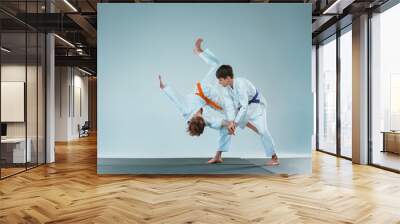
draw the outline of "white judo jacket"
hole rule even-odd
[[[234,107],[228,107],[229,110],[235,110],[226,112],[230,114],[235,114],[236,111],[238,111],[234,119],[235,123],[237,123],[239,127],[244,128],[249,120],[251,120],[259,116],[264,115],[266,106],[267,105],[266,100],[261,93],[250,81],[244,78],[238,77],[239,78],[234,78],[233,83],[233,87],[227,87],[227,91],[233,102]],[[249,104],[249,101],[253,99],[256,95],[258,92],[257,100],[259,100],[259,103],[253,103]]]
[[[196,95],[197,89],[196,86],[193,93],[187,95],[182,98],[168,85],[164,88],[164,91],[171,101],[173,101],[184,117],[186,122],[190,120],[199,109],[203,108],[203,117],[207,126],[216,129],[221,129],[223,120],[233,120],[235,113],[234,105],[231,98],[228,93],[227,88],[222,87],[218,82],[215,73],[217,69],[220,65],[220,61],[216,57],[209,49],[207,49],[200,54],[199,53],[200,58],[210,66],[208,73],[203,78],[200,82],[204,95],[208,98],[215,102],[223,108],[223,111],[218,111],[219,115],[216,114],[214,109],[206,104],[206,103],[200,96]]]

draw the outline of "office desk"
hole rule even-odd
[[[32,142],[30,138],[26,139],[28,143],[25,152],[25,138],[8,138],[4,139],[1,139],[1,157],[6,160],[6,163],[20,163],[31,162],[31,146]]]
[[[387,132],[382,132],[383,134],[383,152],[390,152],[398,154],[400,154],[400,132],[385,131]]]

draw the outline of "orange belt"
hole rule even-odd
[[[206,103],[208,105],[217,110],[222,110],[224,109],[220,106],[218,104],[207,97],[205,96],[201,86],[200,82],[197,82],[197,88],[198,92],[195,94],[201,97]]]

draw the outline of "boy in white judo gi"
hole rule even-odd
[[[229,122],[228,126],[229,132],[234,132],[237,126],[243,128],[246,126],[252,129],[259,135],[267,157],[271,157],[271,160],[267,161],[266,165],[272,166],[279,165],[279,161],[275,151],[275,145],[272,137],[268,129],[267,125],[266,104],[266,100],[253,84],[247,79],[238,77],[234,78],[233,70],[230,65],[221,65],[216,72],[216,76],[222,86],[227,87],[229,95],[233,101],[234,107],[227,108],[239,111],[237,112],[227,111],[228,114],[236,114],[234,122]],[[220,160],[222,152],[217,152],[213,160]]]
[[[203,40],[200,38],[196,40],[194,52],[202,58],[205,62],[211,66],[210,70],[202,80],[196,84],[195,92],[182,97],[169,86],[163,83],[161,76],[159,75],[160,87],[168,97],[175,105],[182,114],[188,124],[187,130],[191,136],[199,136],[203,133],[205,126],[219,130],[220,134],[219,138],[217,151],[226,152],[229,148],[231,140],[231,134],[234,134],[234,128],[228,129],[228,126],[232,126],[235,111],[231,99],[227,94],[226,88],[219,86],[218,81],[215,77],[215,72],[220,63],[216,57],[208,50],[203,51],[201,48],[201,44]],[[208,163],[217,163],[222,162],[222,158],[213,158],[208,161]],[[207,112],[210,108],[221,113],[217,116]],[[225,93],[227,97],[223,97]]]

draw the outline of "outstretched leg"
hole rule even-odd
[[[279,160],[275,152],[275,145],[272,137],[267,127],[266,113],[264,111],[264,114],[254,119],[252,119],[252,123],[248,122],[246,126],[257,133],[260,137],[267,157],[271,156],[271,160],[267,161],[266,165],[271,166],[279,165]]]
[[[252,130],[258,134],[258,131],[256,127],[249,122],[246,124],[246,128],[247,127]]]

